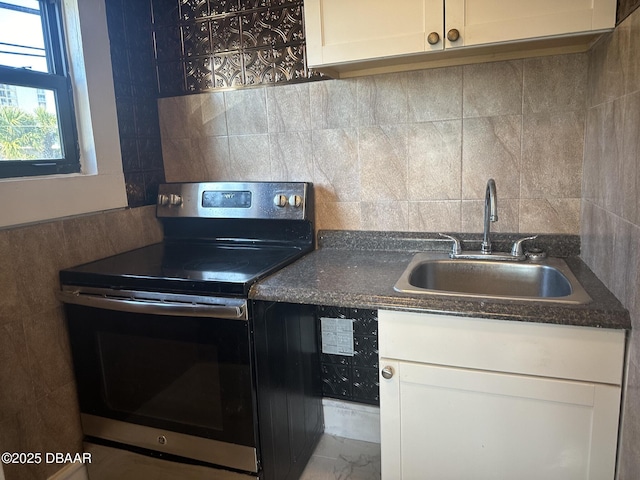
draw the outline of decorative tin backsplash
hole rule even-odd
[[[305,54],[303,0],[151,0],[153,11],[153,30],[159,91],[161,97],[209,91],[226,88],[291,82],[307,79],[313,76],[306,67]]]
[[[151,5],[149,0],[105,0],[110,46],[121,151],[128,203],[130,207],[155,204],[159,184],[165,182],[157,103],[157,84],[154,57],[151,16]]]
[[[317,312],[318,318],[324,318],[353,319],[353,356],[321,353],[321,361],[323,396],[339,399],[375,405],[379,405],[378,348],[378,319],[376,310],[369,310],[320,306]],[[322,338],[320,330],[318,337]]]

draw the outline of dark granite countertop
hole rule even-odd
[[[527,245],[544,249],[552,256],[563,257],[570,268],[592,299],[589,304],[577,305],[461,297],[442,295],[415,295],[396,292],[393,287],[415,254],[422,251],[449,251],[451,242],[428,233],[321,231],[318,236],[319,248],[294,263],[254,285],[249,294],[251,299],[356,308],[405,310],[510,320],[621,329],[631,329],[629,313],[616,298],[579,258],[579,238],[575,236],[544,235]],[[498,251],[507,251],[512,241],[525,235],[494,234],[494,248]],[[456,234],[463,238],[464,249],[477,249],[480,236],[471,234]]]

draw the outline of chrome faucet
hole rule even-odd
[[[457,238],[453,236],[441,233],[439,235],[452,241],[453,245],[449,256],[454,259],[486,260],[503,261],[523,261],[527,259],[527,255],[523,254],[522,242],[537,238],[537,235],[523,238],[516,240],[512,247],[511,252],[507,253],[496,252],[492,254],[492,247],[490,237],[490,223],[498,220],[497,209],[497,202],[496,185],[494,179],[489,179],[486,187],[484,209],[484,226],[483,239],[480,250],[472,251],[463,251],[462,242]]]
[[[481,245],[481,252],[484,254],[490,254],[492,250],[490,238],[490,226],[491,222],[495,222],[498,220],[497,209],[497,202],[496,187],[494,179],[490,178],[487,183],[485,195],[484,212],[484,228],[483,241]]]

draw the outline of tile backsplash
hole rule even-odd
[[[156,217],[153,205],[139,208],[109,211],[0,230],[0,367],[0,452],[61,452],[73,454],[82,450],[82,437],[73,370],[63,307],[57,298],[59,270],[160,241],[162,237],[162,228]],[[9,480],[26,480],[51,478],[63,465],[43,461],[42,463],[4,465],[4,473]]]
[[[498,232],[575,233],[580,232],[580,207],[588,64],[587,54],[564,55],[335,80],[208,93],[159,99],[159,110],[166,181],[245,180],[314,181],[316,192],[316,227],[328,229],[419,231],[481,231],[486,180],[492,176],[497,182],[500,220],[491,227]]]
[[[582,258],[594,272],[630,311],[633,329],[628,333],[627,369],[624,406],[621,423],[621,437],[618,476],[619,480],[629,480],[640,478],[640,248],[640,104],[640,10],[636,10],[619,25],[614,32],[603,37],[590,51],[586,134],[582,196],[581,230]]]

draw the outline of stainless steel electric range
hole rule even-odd
[[[249,289],[256,282],[314,249],[313,192],[311,183],[231,182],[161,184],[156,215],[163,221],[164,242],[61,271],[61,298],[65,305],[86,450],[95,455],[89,469],[90,479],[235,479],[292,480],[298,478],[323,429],[315,315],[310,306],[249,301]]]

